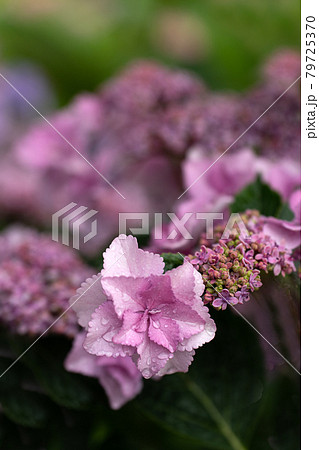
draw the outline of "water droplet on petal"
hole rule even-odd
[[[151,376],[151,372],[149,368],[144,368],[146,369],[143,369],[141,373],[142,373],[142,376],[146,378],[150,378]]]
[[[215,329],[212,323],[206,323],[205,326],[205,331],[210,335],[214,335],[215,331]]]

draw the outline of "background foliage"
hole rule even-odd
[[[213,89],[244,89],[257,79],[257,71],[260,64],[272,51],[281,47],[300,47],[300,6],[298,0],[200,0],[195,2],[191,0],[93,0],[89,2],[82,0],[46,0],[41,2],[32,0],[1,0],[2,8],[0,19],[1,58],[7,59],[30,59],[44,68],[57,90],[61,102],[65,102],[79,91],[93,89],[132,59],[141,58],[155,59],[170,65],[183,67],[196,71]]]

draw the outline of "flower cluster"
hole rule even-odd
[[[91,274],[91,270],[83,264],[71,250],[32,230],[24,228],[16,228],[12,227],[1,234],[0,239],[1,252],[0,259],[0,322],[14,333],[20,334],[39,335],[52,325],[56,318],[60,319],[50,328],[50,332],[73,336],[77,333],[78,329],[75,313],[71,310],[63,314],[68,308],[68,299],[72,296],[83,279]]]
[[[223,226],[218,226],[215,234],[217,242],[211,243],[204,236],[201,240],[201,249],[193,254],[186,257],[202,275],[206,287],[204,297],[205,303],[210,303],[218,309],[226,309],[227,305],[242,304],[250,299],[250,293],[262,287],[261,272],[273,272],[275,276],[289,274],[296,270],[293,259],[292,251],[265,233],[264,229],[267,218],[261,217],[257,211],[248,211],[241,216],[249,235],[243,235],[239,230],[233,229],[227,238],[223,237]]]
[[[176,372],[186,372],[193,359],[194,350],[214,338],[216,327],[201,299],[204,287],[201,275],[187,262],[175,269],[163,273],[164,265],[162,257],[139,249],[135,237],[122,235],[113,241],[104,254],[104,266],[100,276],[96,276],[86,281],[75,296],[70,301],[78,316],[79,324],[87,329],[83,348],[92,355],[117,358],[122,357],[131,357],[144,378],[157,377]]]
[[[174,71],[153,63],[142,61],[133,65],[102,87],[97,93],[79,95],[68,107],[49,118],[54,127],[125,197],[131,201],[126,202],[109,186],[98,175],[55,131],[41,120],[32,127],[26,135],[19,139],[13,150],[11,159],[3,167],[0,182],[0,205],[4,214],[24,219],[32,224],[48,225],[52,214],[72,201],[98,211],[105,225],[88,246],[83,244],[81,251],[92,254],[102,249],[117,233],[119,212],[157,212],[172,211],[175,199],[189,186],[189,182],[203,165],[207,169],[282,92],[273,81],[278,67],[276,56],[273,64],[270,60],[266,67],[263,83],[242,95],[209,93],[208,89],[193,75],[183,71]],[[298,89],[291,89],[280,99],[272,113],[261,118],[232,148],[232,152],[256,151],[277,163],[280,154],[280,165],[289,176],[290,184],[294,183],[299,174],[295,167],[299,145],[299,113],[300,101]],[[226,154],[213,172],[218,185],[216,195],[214,183],[211,199],[205,198],[216,208],[216,197],[227,195],[232,184],[219,181],[238,165],[236,161],[229,161]],[[281,189],[280,176],[269,163],[255,160],[248,175],[231,178],[244,181],[251,178],[252,172],[262,173],[264,179],[277,189]],[[296,70],[296,64],[289,64],[290,69],[281,76],[282,83],[291,79]],[[190,191],[197,199],[203,191],[198,183]],[[191,155],[193,150],[199,151],[202,156],[196,165]],[[18,202],[21,195],[25,201]],[[272,172],[277,180],[272,181]]]

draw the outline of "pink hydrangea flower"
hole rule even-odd
[[[71,372],[79,373],[88,376],[97,378],[105,391],[109,399],[110,405],[112,409],[119,409],[127,402],[139,394],[142,388],[142,378],[140,373],[133,362],[130,357],[122,357],[116,358],[103,356],[99,357],[90,354],[84,350],[83,345],[85,337],[85,332],[81,332],[75,337],[72,348],[66,359],[64,364],[66,369]]]
[[[100,276],[88,280],[71,300],[78,315],[80,325],[86,327],[87,331],[84,347],[89,353],[99,356],[116,357],[131,356],[144,378],[148,378],[178,372],[186,372],[193,359],[194,350],[213,339],[216,331],[216,327],[201,299],[204,287],[201,275],[196,271],[190,263],[185,261],[183,265],[164,274],[164,262],[161,256],[138,249],[137,240],[131,236],[121,235],[113,241],[104,254],[104,267]]]

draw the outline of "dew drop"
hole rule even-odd
[[[151,372],[150,369],[146,368],[141,371],[143,372],[141,372],[143,377],[148,378],[151,376]]]
[[[155,321],[153,321],[153,327],[157,329],[160,327],[159,323]]]
[[[215,332],[215,328],[214,327],[211,323],[207,323],[206,325],[205,323],[205,331],[210,335],[214,335]]]

